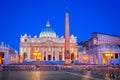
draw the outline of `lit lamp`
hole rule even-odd
[[[88,56],[86,54],[84,57],[83,55],[83,60],[87,62],[88,60]]]
[[[41,56],[40,58],[41,53],[40,52],[36,52],[32,54],[36,57],[36,66],[39,61],[40,59],[41,61]]]
[[[106,52],[105,55],[107,58],[111,60],[111,58],[113,55],[113,54],[110,50]],[[112,63],[110,62],[109,60],[110,64]]]

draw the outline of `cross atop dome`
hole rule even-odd
[[[50,27],[49,19],[46,24],[46,27]]]

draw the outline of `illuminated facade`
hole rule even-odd
[[[18,63],[18,52],[9,47],[6,47],[3,42],[2,42],[0,46],[0,64],[13,64]]]
[[[29,37],[26,33],[24,36],[21,36],[20,41],[20,50],[21,62],[26,61],[37,61],[35,60],[44,61],[63,61],[65,60],[64,47],[65,39],[62,35],[62,37],[58,37],[54,30],[50,27],[50,25],[49,21],[48,21],[45,28],[42,30],[39,36],[40,37],[34,36],[33,39],[30,35]],[[77,55],[77,48],[76,37],[72,35],[71,34],[70,41],[70,48],[71,60],[75,60]]]
[[[92,32],[92,36],[91,39],[90,39],[86,41],[81,42],[79,45],[79,53],[80,61],[84,63],[95,64],[120,64],[120,36],[115,36],[107,34],[98,33],[94,32],[93,34]],[[86,60],[85,61],[85,56],[87,56]]]

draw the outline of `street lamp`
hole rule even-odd
[[[105,55],[107,58],[107,64],[109,59],[109,64],[111,64],[111,57],[113,57],[113,53],[109,50],[105,53]]]

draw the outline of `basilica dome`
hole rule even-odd
[[[46,26],[43,30],[42,30],[40,34],[40,38],[56,38],[56,34],[54,30],[50,27],[50,24],[48,20]]]

